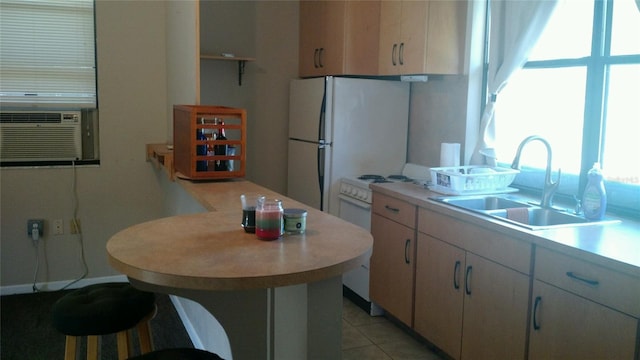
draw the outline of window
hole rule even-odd
[[[586,173],[595,162],[600,162],[605,175],[608,200],[608,210],[636,218],[640,218],[640,150],[638,146],[640,130],[640,10],[633,0],[561,0],[546,29],[522,70],[513,76],[500,94],[496,110],[496,137],[499,162],[510,164],[521,140],[532,134],[540,135],[550,142],[553,150],[552,179],[556,177],[558,168],[562,169],[561,184],[555,198],[569,200],[580,195],[586,184]],[[521,162],[523,170],[514,184],[522,189],[541,191],[547,153],[541,142],[532,142],[524,149]]]
[[[0,6],[0,106],[2,111],[1,144],[1,166],[38,165],[58,165],[57,160],[70,158],[95,163],[98,158],[95,29],[94,0],[1,0]],[[53,149],[66,149],[57,155]],[[59,164],[71,163],[67,161]]]

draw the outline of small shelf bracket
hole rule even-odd
[[[245,71],[245,66],[246,60],[238,60],[238,85],[241,86],[242,86],[242,77]]]
[[[205,54],[201,54],[200,57],[201,59],[210,60],[234,61],[237,61],[238,65],[238,85],[242,87],[242,78],[245,72],[245,65],[247,61],[255,61],[255,58],[243,57],[227,56],[209,55]]]

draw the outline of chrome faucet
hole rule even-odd
[[[550,145],[544,138],[534,135],[526,138],[521,142],[518,148],[514,159],[512,163],[511,168],[518,170],[520,169],[520,159],[523,148],[526,144],[534,140],[541,141],[546,146],[547,152],[547,161],[544,186],[540,206],[551,209],[553,197],[559,185],[561,173],[561,169],[558,169],[558,177],[554,183],[551,179],[551,172],[552,150]]]

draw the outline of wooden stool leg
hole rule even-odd
[[[141,354],[145,354],[151,352],[153,348],[151,333],[150,327],[148,321],[142,321],[137,326],[137,330],[140,343],[140,350]]]
[[[68,335],[66,336],[65,345],[65,354],[64,359],[67,360],[76,360],[77,347],[78,343],[77,341],[77,337]]]
[[[88,337],[87,335],[87,360],[98,360],[98,336],[93,335],[89,335]]]
[[[117,333],[117,337],[118,359],[120,360],[125,360],[129,358],[130,357],[129,342],[129,335],[127,330],[123,331]]]

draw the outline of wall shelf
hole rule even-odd
[[[173,149],[171,145],[165,144],[146,144],[146,159],[153,164],[158,168],[162,168],[166,172],[169,179],[174,180],[173,154]]]
[[[246,61],[255,61],[255,58],[244,57],[228,56],[217,55],[201,54],[200,58],[204,60],[229,61],[238,61],[238,83],[240,87],[242,84],[242,76],[244,73]]]

